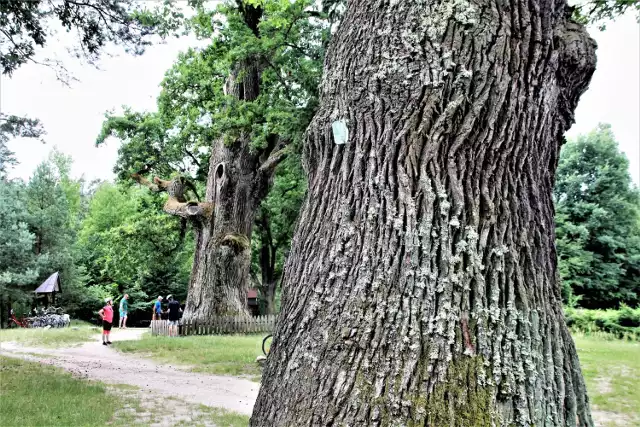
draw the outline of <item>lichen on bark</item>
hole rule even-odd
[[[409,400],[410,405],[411,417],[407,425],[411,427],[424,426],[443,426],[466,427],[472,426],[481,427],[490,427],[496,418],[494,407],[494,392],[491,386],[481,383],[478,378],[478,372],[483,369],[483,361],[481,357],[464,357],[451,362],[447,369],[447,378],[441,383],[437,384],[430,393],[418,393]]]

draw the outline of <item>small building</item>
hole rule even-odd
[[[61,284],[60,279],[59,272],[55,272],[50,276],[34,291],[37,297],[43,294],[47,298],[46,302],[46,306],[55,304],[55,299],[56,293],[61,292]]]
[[[254,289],[249,289],[247,292],[247,305],[248,309],[251,314],[251,315],[255,316],[259,315],[258,290]]]

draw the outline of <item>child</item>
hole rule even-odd
[[[107,298],[105,307],[104,307],[97,313],[101,316],[103,325],[102,344],[106,346],[107,345],[112,343],[109,339],[112,325],[113,317],[113,309],[112,305],[113,303],[111,298]]]

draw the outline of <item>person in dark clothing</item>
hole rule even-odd
[[[182,311],[179,301],[175,300],[172,295],[169,295],[168,298],[169,301],[168,306],[169,332],[170,337],[178,335],[178,323],[180,318],[180,314]]]

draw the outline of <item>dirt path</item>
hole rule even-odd
[[[212,407],[217,407],[247,415],[251,414],[258,392],[259,384],[244,379],[183,371],[168,365],[160,365],[149,360],[120,353],[102,345],[97,337],[95,341],[76,347],[54,349],[48,348],[23,347],[13,343],[0,343],[0,355],[17,357],[63,368],[78,376],[93,380],[98,380],[108,384],[126,384],[140,388],[143,393],[159,394],[167,397],[176,398],[192,404],[201,404]],[[113,341],[139,339],[147,329],[116,330],[112,333]]]

